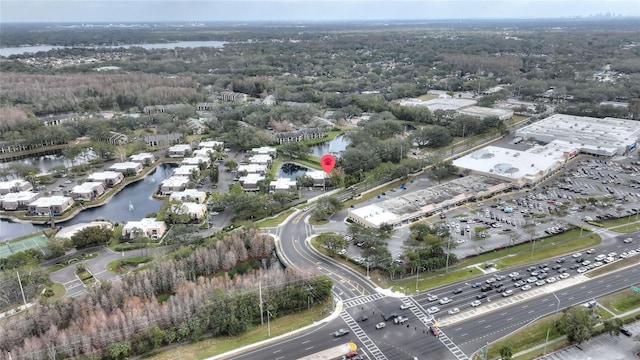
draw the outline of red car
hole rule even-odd
[[[435,325],[431,325],[429,329],[432,334],[437,337],[439,336],[441,332],[440,331]]]

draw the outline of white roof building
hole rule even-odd
[[[138,173],[142,171],[143,167],[142,163],[138,162],[136,162],[130,161],[132,162],[124,162],[116,163],[112,164],[108,169],[121,172],[125,172],[129,170]]]
[[[242,164],[244,165],[239,165],[237,169],[238,173],[245,174],[255,173],[264,175],[267,171],[268,169],[266,165],[256,164]]]
[[[484,107],[476,106],[468,106],[458,110],[458,113],[482,119],[493,116],[498,118],[503,121],[509,119],[514,116],[514,111],[509,109],[501,109]]]
[[[258,182],[259,182],[265,179],[264,175],[252,173],[245,176],[239,177],[239,181],[243,189],[243,190],[250,191],[255,191],[259,190],[259,187]]]
[[[8,181],[0,182],[0,194],[6,194],[12,192],[16,192],[25,191],[29,190],[33,188],[32,184],[27,181],[21,179],[12,180]]]
[[[151,163],[155,161],[155,155],[154,155],[150,153],[138,153],[140,154],[135,154],[130,156],[130,161],[144,164]]]
[[[211,153],[212,154],[216,151],[210,148],[202,148],[193,151],[193,157],[202,158],[209,158]]]
[[[321,170],[313,170],[305,172],[305,175],[309,177],[315,181],[323,181],[323,180],[328,178],[329,176],[325,171]]]
[[[272,147],[268,147],[264,146],[266,147],[255,148],[251,149],[251,153],[258,155],[269,155],[273,157],[277,156],[277,149],[276,149]]]
[[[183,176],[187,177],[190,176],[195,173],[195,174],[199,173],[200,169],[197,165],[182,165],[180,166],[174,170],[173,175],[176,176]]]
[[[476,100],[459,98],[443,97],[429,100],[422,100],[414,98],[408,99],[403,99],[399,101],[400,105],[405,106],[420,106],[427,107],[430,111],[443,110],[457,110],[464,107],[474,105],[478,102]]]
[[[173,192],[170,196],[170,201],[184,201],[188,200],[191,202],[195,202],[202,203],[205,201],[207,196],[206,192],[201,191],[194,189],[186,189],[183,191]]]
[[[640,122],[636,121],[614,118],[597,118],[560,114],[556,114],[542,120],[516,130],[515,135],[527,139],[534,139],[538,141],[549,143],[555,140],[563,140],[577,147],[579,151],[588,154],[605,156],[622,155],[635,148],[640,137]]]
[[[259,155],[255,155],[250,158],[249,157],[249,162],[254,164],[269,165],[273,160],[274,159],[270,156],[272,155],[262,154],[257,154]]]
[[[216,148],[224,148],[224,143],[225,142],[209,140],[211,141],[204,141],[200,142],[198,146],[200,149],[205,148],[213,149]]]
[[[207,168],[210,166],[210,161],[209,157],[186,157],[188,158],[184,158],[181,162],[181,165],[191,165],[198,166],[201,164],[205,164]]]
[[[485,147],[460,158],[453,160],[453,165],[460,169],[470,170],[474,173],[492,177],[520,185],[532,185],[544,179],[558,170],[572,157],[577,155],[577,148],[567,148],[556,143],[551,146],[538,146],[526,151],[522,151],[492,146]]]
[[[288,178],[278,178],[277,180],[271,181],[269,187],[271,191],[284,191],[294,189],[297,187],[297,183],[295,180]]]

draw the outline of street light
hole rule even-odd
[[[551,326],[550,326],[547,331],[547,333],[545,343],[544,352],[543,356],[547,354],[546,353],[548,342]],[[555,293],[554,291],[552,294],[556,299],[558,304],[557,303],[557,308],[555,313],[556,315],[559,311],[560,307],[560,300]],[[554,324],[555,326],[555,321]]]

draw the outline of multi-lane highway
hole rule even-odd
[[[557,258],[501,271],[487,270],[486,274],[472,280],[448,285],[408,298],[399,298],[380,293],[373,283],[348,269],[313,251],[307,240],[313,233],[313,227],[305,222],[306,212],[297,212],[283,225],[272,231],[278,238],[280,255],[288,262],[301,269],[312,268],[333,278],[335,292],[343,302],[343,308],[338,317],[327,323],[322,323],[307,332],[237,356],[232,359],[295,359],[349,341],[355,342],[359,346],[361,354],[370,359],[465,359],[480,347],[514,331],[536,319],[576,304],[637,284],[640,266],[636,265],[592,280],[570,268],[578,258],[567,254],[563,263],[556,262]],[[518,271],[526,281],[534,270],[539,271],[543,262],[550,268],[559,263],[571,275],[566,279],[538,286],[532,283],[532,289],[523,292],[508,275]],[[597,255],[615,252],[619,254],[640,247],[640,234],[633,234],[633,243],[625,243],[621,240],[629,235],[617,236],[610,232],[603,235],[603,244],[589,254],[583,252],[580,257],[583,261],[594,261]],[[502,287],[513,291],[513,296],[505,297],[492,288],[477,308],[470,305],[482,292],[480,287],[471,287],[476,282],[487,286],[486,279],[504,276]],[[404,324],[395,324],[391,318],[383,329],[377,329],[375,325],[383,320],[382,315],[391,313],[406,316],[410,319]],[[429,333],[429,325],[437,323],[443,332],[439,338]],[[339,328],[348,329],[350,334],[337,338],[332,335]],[[430,315],[427,310],[433,306],[439,306],[439,312]],[[455,306],[461,311],[453,316],[446,313]],[[548,269],[548,277],[560,275],[555,269]],[[444,305],[438,301],[446,296],[452,300]],[[438,300],[430,301],[429,295],[436,295]],[[365,314],[367,321],[359,320]],[[459,288],[462,292],[453,294]],[[406,309],[399,308],[406,303]]]

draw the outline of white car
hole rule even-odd
[[[554,277],[551,277],[545,280],[547,281],[545,282],[549,283],[553,283],[557,281],[558,280]]]
[[[546,284],[546,282],[544,280],[540,280],[535,283],[537,287],[538,286],[542,286]]]
[[[342,249],[337,252],[339,256],[340,255],[344,255],[348,252],[347,251],[346,249]]]
[[[439,302],[442,305],[446,304],[452,301],[450,298],[446,297],[442,298],[441,298]]]
[[[400,307],[400,309],[404,310],[409,308],[412,306],[409,304],[405,304],[403,303]]]
[[[559,275],[560,280],[561,279],[565,279],[569,277],[570,275],[570,273],[563,273]]]
[[[438,300],[438,296],[436,295],[428,295],[427,300],[431,302],[436,301]]]
[[[431,306],[433,307],[430,307],[427,311],[428,314],[432,314],[436,313],[440,311],[439,307],[435,306]]]
[[[381,323],[377,323],[375,327],[377,328],[375,329],[381,329],[385,327],[386,325],[386,323],[384,322],[379,322]]]
[[[509,289],[511,290],[507,290],[504,292],[502,294],[503,297],[508,297],[514,294],[513,290]]]
[[[518,276],[520,275],[519,272],[513,272],[509,274],[509,277],[513,278]]]
[[[582,254],[578,252],[579,253],[574,253],[572,256],[572,257],[577,258],[581,257],[582,255]]]
[[[634,240],[633,239],[629,237],[630,238],[626,238],[622,241],[625,243],[630,243]]]
[[[587,271],[587,268],[583,267],[581,267],[576,271],[579,273],[583,273]]]
[[[608,254],[608,257],[612,257],[615,258],[618,254],[616,252],[612,252]]]
[[[470,305],[473,307],[476,307],[481,305],[481,301],[477,300],[473,301]]]
[[[456,308],[453,308],[449,310],[448,309],[448,313],[449,315],[453,315],[459,312],[460,312],[459,308],[455,307]]]
[[[526,285],[522,287],[521,288],[522,291],[526,291],[530,289],[531,289],[531,285]]]

